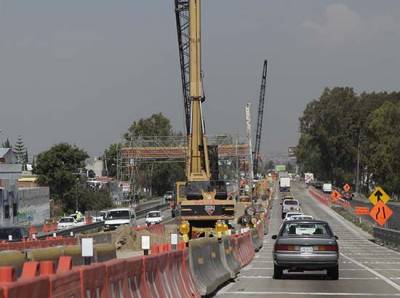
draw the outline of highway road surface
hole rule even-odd
[[[272,208],[270,232],[264,241],[264,247],[257,253],[255,258],[247,267],[243,268],[236,281],[227,285],[216,293],[217,297],[301,297],[400,297],[400,253],[378,245],[369,240],[370,236],[338,215],[333,211],[310,196],[305,187],[299,184],[292,186],[292,192],[296,199],[300,200],[304,214],[312,215],[317,219],[325,220],[329,222],[335,234],[339,237],[340,253],[340,275],[337,281],[327,279],[325,272],[291,273],[284,272],[283,280],[272,280],[273,268],[272,255],[273,241],[270,236],[277,233],[281,223],[280,200],[275,200]]]

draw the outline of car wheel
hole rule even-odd
[[[327,270],[327,274],[330,279],[334,280],[338,280],[339,278],[339,268],[337,264],[336,266],[332,268],[328,268]]]
[[[274,268],[273,279],[280,279],[282,278],[283,270],[282,268],[276,265],[274,265]]]

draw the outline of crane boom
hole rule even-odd
[[[253,153],[253,171],[254,175],[256,175],[258,171],[258,165],[260,150],[262,131],[263,118],[264,106],[266,87],[266,83],[267,71],[268,61],[266,60],[265,59],[262,73],[261,88],[260,87],[259,104],[258,115],[256,131],[255,147]]]
[[[190,84],[191,114],[191,133],[189,136],[189,143],[188,150],[190,150],[189,155],[188,153],[189,159],[187,165],[187,177],[188,181],[210,181],[210,173],[207,142],[204,133],[203,118],[201,105],[202,105],[203,94],[201,72],[201,0],[189,0],[189,20],[190,64],[189,68]]]
[[[189,135],[190,133],[191,109],[191,105],[189,85],[190,85],[189,80],[189,20],[189,0],[175,0],[175,11],[177,31],[179,54],[180,65],[181,73],[182,91],[184,102],[184,114],[185,118],[186,134]]]

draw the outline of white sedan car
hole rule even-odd
[[[147,225],[156,224],[158,224],[162,222],[163,218],[161,211],[151,211],[147,213],[145,221]]]
[[[74,218],[69,216],[67,217],[62,217],[58,222],[57,226],[57,230],[62,230],[70,228],[76,226],[76,222]]]

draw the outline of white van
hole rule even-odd
[[[133,209],[129,208],[115,208],[117,209],[112,209],[108,210],[106,215],[105,222],[105,230],[113,230],[122,225],[125,225],[136,226],[136,217],[135,212]]]
[[[330,183],[324,183],[322,187],[323,192],[326,193],[331,193],[332,191],[332,184]]]

